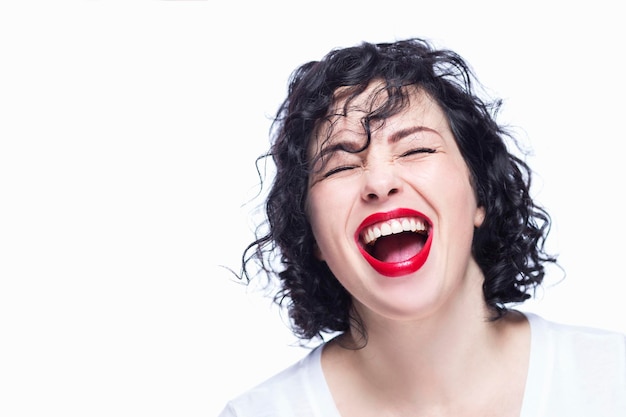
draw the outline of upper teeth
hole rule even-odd
[[[389,236],[389,235],[401,233],[405,231],[416,232],[426,232],[428,228],[425,222],[418,218],[409,217],[411,218],[399,218],[372,225],[364,229],[361,233],[361,237],[366,244],[372,244],[380,237]]]

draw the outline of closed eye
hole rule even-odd
[[[431,154],[436,152],[436,150],[431,148],[425,148],[422,147],[418,148],[412,149],[400,155],[402,157],[404,157],[416,154],[426,153]]]
[[[336,174],[340,172],[349,170],[353,169],[358,167],[357,166],[351,165],[347,166],[340,166],[332,169],[323,174],[323,178],[327,178],[334,174]]]

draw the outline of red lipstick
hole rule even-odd
[[[392,211],[381,213],[376,213],[366,218],[358,228],[355,234],[355,240],[363,257],[376,271],[385,276],[392,278],[404,276],[415,272],[423,266],[429,255],[432,239],[432,223],[425,215],[412,209],[401,208]],[[395,219],[415,219],[419,223],[425,225],[427,236],[420,250],[414,255],[404,260],[396,262],[386,262],[375,257],[366,249],[366,245],[361,236],[365,229],[373,225],[392,221]]]

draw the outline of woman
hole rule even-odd
[[[452,51],[438,50],[425,40],[411,39],[391,43],[369,44],[332,51],[320,61],[303,65],[292,74],[288,96],[276,116],[270,155],[276,166],[276,174],[266,203],[267,225],[243,255],[243,275],[252,278],[254,266],[281,279],[276,301],[286,303],[295,333],[304,340],[335,334],[299,362],[228,403],[220,416],[555,416],[626,416],[626,337],[604,331],[563,326],[514,310],[513,305],[523,302],[542,281],[547,263],[557,263],[543,248],[550,224],[549,215],[530,198],[531,170],[507,148],[508,134],[495,120],[498,103],[485,102],[475,93],[473,75],[464,60]]]

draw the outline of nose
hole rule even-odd
[[[375,167],[370,167],[363,173],[363,180],[362,197],[365,202],[381,202],[386,200],[393,195],[399,193],[402,188],[401,180],[397,175],[393,166],[387,165]]]

